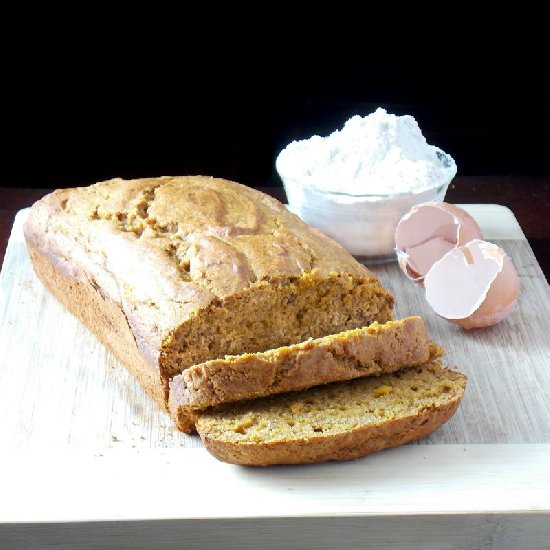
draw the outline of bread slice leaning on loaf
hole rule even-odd
[[[391,319],[394,300],[375,275],[357,261],[339,244],[301,221],[278,201],[252,188],[227,180],[198,176],[105,181],[86,187],[56,190],[33,205],[24,229],[27,246],[36,274],[65,307],[85,323],[141,383],[147,392],[164,408],[168,407],[169,380],[192,365],[231,354],[252,353],[287,345]]]
[[[425,437],[451,418],[461,401],[466,385],[466,376],[442,367],[435,358],[423,365],[407,368],[395,373],[356,379],[249,401],[223,405],[198,414],[196,428],[208,451],[221,461],[243,465],[265,466],[276,464],[296,464],[350,460],[390,447],[401,445]]]
[[[427,336],[423,320],[416,315],[401,320],[389,321],[383,324],[376,322],[369,326],[259,353],[225,357],[192,366],[173,378],[170,384],[170,412],[177,426],[185,431],[194,412],[220,404],[303,389],[316,385],[398,370],[407,366],[423,364],[430,358],[430,346],[434,346]]]

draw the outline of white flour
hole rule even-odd
[[[411,115],[399,116],[387,113],[385,109],[380,108],[366,117],[356,115],[349,119],[341,130],[337,130],[326,137],[314,136],[309,139],[290,143],[277,157],[277,168],[280,174],[306,185],[322,190],[353,195],[381,195],[411,192],[420,192],[451,180],[457,172],[454,160],[438,148],[427,143],[415,119]]]

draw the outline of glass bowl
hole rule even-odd
[[[389,194],[373,194],[359,195],[325,191],[282,172],[277,165],[277,169],[286,193],[289,209],[306,223],[319,229],[342,245],[362,263],[378,263],[396,260],[394,235],[396,227],[402,216],[410,210],[414,205],[426,202],[440,202],[444,200],[449,185],[456,173],[456,165],[451,157],[442,152],[437,153],[446,168],[447,179],[434,186],[417,192],[408,192]]]

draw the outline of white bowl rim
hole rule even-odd
[[[279,159],[284,150],[279,153],[276,160],[276,169],[285,189],[291,184],[319,195],[327,196],[357,198],[380,199],[395,198],[414,195],[419,195],[431,191],[437,194],[450,185],[457,172],[457,167],[453,157],[436,146],[431,146],[449,162],[449,165],[444,167],[449,175],[448,180],[426,187],[416,190],[393,193],[367,193],[357,194],[338,191],[332,191],[321,189],[309,183],[305,183],[298,181],[295,177],[283,174],[279,164]]]

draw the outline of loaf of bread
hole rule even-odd
[[[425,365],[403,369],[395,373],[356,379],[319,386],[302,391],[261,398],[252,401],[221,405],[210,410],[198,413],[196,427],[207,449],[219,460],[235,464],[261,466],[276,464],[296,464],[320,462],[331,460],[342,461],[361,457],[386,448],[404,444],[422,438],[437,429],[454,414],[462,398],[466,384],[466,376],[441,367],[439,360],[434,358]]]
[[[23,230],[34,269],[45,285],[72,313],[79,317],[134,375],[161,406],[168,408],[169,380],[193,365],[230,355],[259,352],[360,327],[376,322],[384,323],[392,318],[393,297],[367,268],[358,263],[345,249],[289,212],[280,202],[254,189],[222,179],[198,176],[106,181],[87,187],[57,190],[34,204]]]
[[[279,393],[304,389],[316,385],[376,374],[393,372],[405,367],[423,364],[430,358],[430,347],[435,348],[428,338],[423,320],[416,315],[403,319],[380,324],[376,322],[367,327],[352,330],[265,352],[235,356],[229,356],[192,366],[173,378],[170,384],[170,412],[179,428],[185,430],[194,411],[202,410],[219,404],[248,399]]]

